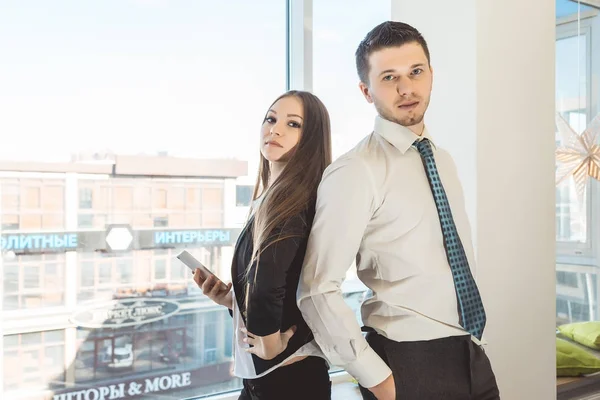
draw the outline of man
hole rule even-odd
[[[326,170],[319,188],[316,214],[308,245],[298,291],[298,304],[319,345],[332,364],[343,367],[358,380],[364,399],[404,399],[410,400],[499,399],[496,381],[488,359],[480,345],[486,318],[479,292],[470,270],[475,264],[470,230],[461,187],[454,162],[448,153],[436,147],[424,124],[424,116],[429,103],[433,77],[427,43],[416,29],[401,22],[384,22],[370,31],[355,52],[361,92],[369,103],[373,103],[378,113],[373,132],[348,153],[341,157]],[[361,306],[366,340],[352,312],[343,300],[340,286],[355,256],[359,277],[373,293]]]

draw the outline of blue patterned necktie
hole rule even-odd
[[[429,183],[433,194],[441,225],[445,248],[454,281],[458,304],[460,323],[468,332],[480,340],[486,323],[486,317],[479,291],[470,270],[467,258],[453,219],[448,200],[437,170],[431,144],[427,138],[414,143],[421,156]]]

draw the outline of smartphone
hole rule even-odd
[[[227,285],[221,281],[218,277],[216,277],[214,273],[188,252],[189,251],[183,250],[177,257],[180,261],[184,263],[193,273],[196,269],[200,269],[200,275],[203,279],[207,279],[210,276],[215,276],[219,284],[223,290],[227,290]]]

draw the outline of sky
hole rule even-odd
[[[556,17],[563,17],[568,15],[573,14],[578,12],[579,9],[582,13],[593,8],[583,4],[579,4],[577,1],[567,0],[556,0]]]
[[[250,2],[246,0],[200,1],[186,0],[105,0],[101,1],[59,0],[5,0],[0,3],[0,137],[4,138],[0,151],[0,159],[67,161],[74,152],[109,149],[120,154],[153,154],[163,150],[174,156],[209,158],[234,158],[250,161],[251,175],[257,163],[259,130],[266,110],[273,100],[286,90],[286,32],[284,0],[265,0]],[[353,51],[370,28],[389,18],[391,0],[371,0],[368,10],[360,0],[314,1],[314,90],[330,110],[334,132],[334,150],[338,156],[370,132],[375,112],[359,93]]]
[[[122,154],[155,154],[160,151],[176,156],[206,158],[234,158],[249,161],[250,176],[254,174],[258,157],[258,135],[263,116],[273,99],[285,91],[286,73],[285,0],[248,0],[114,0],[92,1],[68,0],[3,0],[0,4],[0,136],[4,139],[0,148],[0,159],[67,161],[73,152],[107,150]],[[370,29],[390,17],[390,0],[370,0],[368,8],[362,0],[315,0],[313,4],[313,92],[323,100],[331,115],[335,157],[348,150],[372,129],[375,112],[359,93],[354,58],[355,47]],[[577,62],[577,45],[584,40],[568,39],[557,43],[557,99],[580,95],[576,79],[567,78],[585,73],[585,54],[581,52],[579,66]],[[557,16],[577,12],[577,4],[568,0],[557,0]]]

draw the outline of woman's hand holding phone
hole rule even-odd
[[[216,276],[211,274],[204,279],[201,275],[200,269],[196,269],[194,272],[194,280],[198,286],[202,290],[204,294],[217,304],[233,309],[233,292],[231,291],[232,283],[225,284],[219,280]]]

